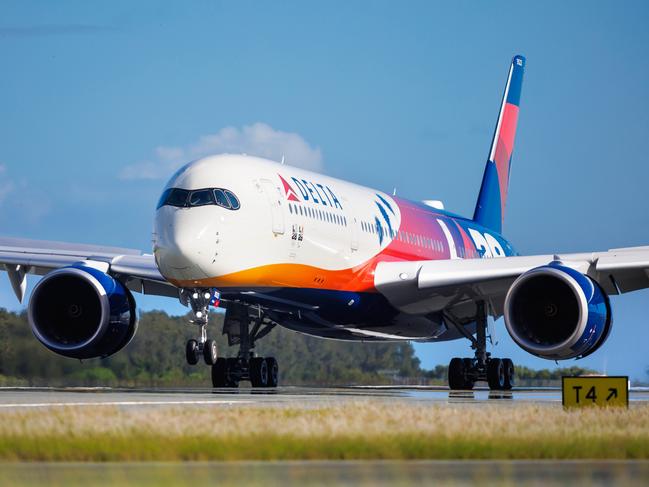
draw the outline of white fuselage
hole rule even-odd
[[[192,207],[161,206],[156,213],[154,235],[154,253],[161,273],[172,282],[185,287],[218,284],[219,278],[256,269],[257,275],[249,284],[271,284],[282,277],[263,275],[265,270],[277,265],[293,265],[298,274],[306,266],[331,271],[343,271],[364,264],[388,245],[391,239],[387,232],[381,243],[375,232],[363,232],[361,222],[375,223],[377,193],[391,204],[390,223],[395,230],[399,228],[400,218],[398,206],[389,195],[330,177],[263,159],[244,155],[220,155],[203,159],[184,166],[168,182],[167,187],[194,190],[204,188],[224,188],[234,193],[240,201],[240,209],[233,210],[211,205]],[[246,285],[236,279],[230,282],[226,277],[221,285]]]

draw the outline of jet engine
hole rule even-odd
[[[134,298],[128,289],[116,279],[96,268],[83,263],[79,263],[50,272],[40,280],[33,290],[28,308],[28,317],[31,328],[37,339],[49,349],[63,356],[79,359],[111,356],[128,344],[135,334],[137,327],[136,311]]]
[[[558,262],[553,262],[548,265],[533,269],[521,275],[511,286],[505,300],[504,316],[507,330],[516,343],[530,353],[542,358],[556,360],[585,357],[598,349],[606,340],[610,332],[612,321],[612,316],[609,298],[597,282],[583,274]]]

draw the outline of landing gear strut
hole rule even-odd
[[[239,344],[239,351],[237,357],[227,358],[218,358],[212,366],[212,383],[215,388],[231,387],[236,388],[241,380],[249,380],[252,386],[265,388],[278,387],[278,363],[274,357],[257,357],[254,351],[255,342],[265,336],[275,327],[276,323],[264,316],[259,308],[256,315],[251,317],[249,307],[239,303],[228,303],[223,333],[228,335],[228,342],[230,346]]]
[[[462,334],[472,342],[472,347],[475,351],[475,356],[471,358],[453,358],[450,362],[448,372],[449,388],[453,390],[469,390],[473,388],[476,381],[487,381],[491,390],[509,390],[513,387],[515,374],[514,365],[511,359],[492,358],[490,353],[486,352],[486,340],[487,316],[484,302],[480,301],[477,305],[476,320],[476,338],[472,335],[460,324],[453,319],[448,319],[449,323],[456,327]]]
[[[209,316],[209,305],[214,296],[214,290],[206,289],[181,290],[181,301],[190,306],[194,315],[194,319],[189,322],[198,326],[200,335],[198,339],[189,339],[186,345],[186,359],[188,364],[192,365],[196,365],[199,361],[201,355],[207,365],[213,365],[217,360],[217,345],[215,341],[207,338],[207,327]]]

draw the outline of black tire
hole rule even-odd
[[[465,385],[465,367],[463,359],[456,357],[450,361],[448,369],[448,385],[451,390],[459,390],[464,389]]]
[[[193,339],[189,339],[186,344],[186,360],[189,365],[195,365],[199,362],[198,349],[198,342]]]
[[[226,358],[226,382],[225,387],[232,388],[239,388],[239,374],[236,373],[239,368],[239,360],[236,358]]]
[[[269,378],[268,367],[267,361],[263,358],[259,357],[254,357],[249,360],[249,371],[250,379],[252,387],[267,387]]]
[[[505,386],[505,370],[504,365],[502,360],[498,358],[493,358],[488,362],[487,367],[487,379],[489,386],[491,390],[503,390]]]
[[[502,359],[503,363],[505,376],[505,380],[503,390],[511,390],[515,383],[515,369],[513,361],[508,358]]]
[[[472,390],[475,384],[475,380],[469,376],[469,372],[473,367],[473,360],[470,358],[464,358],[462,359],[464,366],[464,384],[463,388],[467,390]]]
[[[212,378],[212,384],[214,388],[223,388],[227,386],[228,375],[227,374],[227,362],[225,358],[218,358],[212,366],[211,374]]]
[[[269,357],[265,359],[267,367],[268,375],[268,379],[266,387],[274,388],[278,386],[279,371],[278,364],[277,360],[273,357]]]
[[[207,339],[204,345],[203,352],[203,356],[204,360],[207,365],[214,365],[216,362],[218,354],[217,353],[217,345],[216,341]]]

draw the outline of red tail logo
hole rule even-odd
[[[288,202],[289,201],[300,201],[297,196],[295,192],[288,182],[280,175],[278,174],[279,177],[283,185]]]

